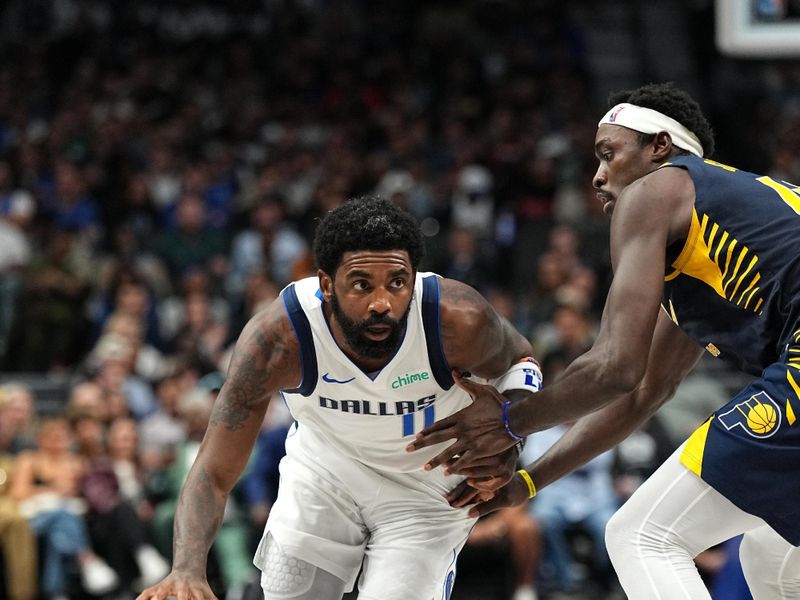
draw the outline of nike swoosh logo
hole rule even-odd
[[[353,381],[356,377],[352,377],[347,380],[338,380],[329,376],[329,372],[322,375],[322,380],[328,383],[345,384]]]

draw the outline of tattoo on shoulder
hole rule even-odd
[[[249,332],[247,328],[236,345],[227,377],[227,384],[215,402],[209,425],[223,424],[229,431],[235,431],[241,428],[253,412],[267,401],[272,393],[281,386],[276,385],[277,378],[290,370],[289,346],[294,334],[287,327],[283,319],[274,317],[265,322],[251,324]]]

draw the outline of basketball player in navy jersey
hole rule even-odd
[[[221,521],[227,497],[249,457],[270,399],[280,391],[296,421],[287,438],[278,496],[254,561],[261,570],[265,600],[338,600],[353,587],[360,568],[359,600],[437,600],[449,598],[454,579],[456,557],[475,521],[466,508],[453,508],[442,497],[464,478],[446,476],[439,470],[423,470],[424,463],[445,447],[433,448],[422,456],[406,453],[404,448],[422,428],[461,409],[471,401],[467,393],[454,385],[451,369],[473,373],[505,391],[521,390],[524,395],[538,390],[542,380],[529,343],[470,286],[417,270],[424,251],[420,229],[411,216],[390,202],[370,197],[350,201],[329,213],[318,226],[313,246],[320,274],[288,285],[278,300],[247,323],[237,343],[227,378],[217,399],[205,438],[180,496],[175,523],[173,571],[165,580],[141,593],[140,600],[175,596],[180,600],[213,598],[205,573],[207,552]],[[480,462],[488,475],[506,483],[514,471],[516,450]]]
[[[461,384],[477,399],[470,407],[426,429],[410,450],[451,439],[451,446],[429,461],[428,468],[445,465],[450,471],[481,475],[473,463],[514,444],[519,437],[563,422],[580,419],[548,453],[527,468],[528,478],[517,476],[493,499],[472,509],[475,515],[522,502],[544,486],[621,441],[648,418],[669,396],[705,350],[756,378],[715,413],[682,445],[612,518],[606,532],[608,551],[624,589],[631,599],[709,599],[692,558],[711,546],[744,532],[740,554],[745,575],[754,597],[766,600],[800,598],[800,320],[800,196],[797,185],[747,173],[705,158],[713,153],[713,135],[696,102],[671,84],[651,85],[612,96],[612,107],[599,123],[594,146],[600,164],[593,181],[598,198],[611,218],[611,249],[614,275],[594,347],[571,364],[562,377],[535,396],[507,405],[495,389],[466,380]]]

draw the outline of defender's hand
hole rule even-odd
[[[470,480],[464,480],[444,497],[450,505],[455,508],[459,508],[486,501],[492,499],[496,493],[492,492],[482,491],[470,485]]]
[[[469,406],[435,423],[418,434],[417,439],[406,447],[407,452],[430,446],[451,439],[456,439],[454,443],[426,464],[425,469],[430,470],[440,465],[446,465],[449,472],[470,474],[466,469],[477,469],[488,465],[487,457],[495,456],[515,445],[516,441],[509,436],[503,423],[501,406],[506,401],[494,387],[463,379],[454,371],[453,376],[457,385],[471,396],[473,401]]]
[[[162,581],[146,589],[135,600],[163,600],[169,597],[173,597],[177,600],[218,600],[212,591],[205,577],[199,577],[184,573],[173,571]]]
[[[496,492],[492,498],[485,501],[480,501],[471,508],[469,512],[469,517],[477,517],[485,515],[499,509],[523,504],[529,500],[529,490],[527,485],[519,474],[515,474],[511,481]]]

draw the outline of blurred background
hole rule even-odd
[[[171,525],[178,491],[196,451],[241,326],[290,281],[316,272],[308,249],[319,217],[349,197],[378,193],[409,209],[421,223],[428,247],[424,268],[474,285],[531,340],[548,382],[593,342],[610,277],[607,222],[592,191],[594,133],[610,91],[673,80],[697,98],[717,134],[716,160],[800,183],[800,2],[790,0],[553,1],[533,0],[388,1],[384,0],[5,0],[0,7],[0,516],[2,598],[129,598],[164,574],[171,556]],[[602,530],[608,517],[686,436],[745,380],[708,357],[655,418],[620,446],[542,492],[530,506],[483,519],[462,553],[454,600],[556,599],[622,599],[603,547]],[[208,565],[211,581],[220,598],[258,598],[257,576],[250,561],[277,489],[277,466],[289,417],[278,401],[268,415],[248,470],[233,495]],[[736,569],[735,540],[698,556],[698,565],[718,599],[749,598]],[[559,437],[556,430],[531,436],[524,457],[529,461]]]

